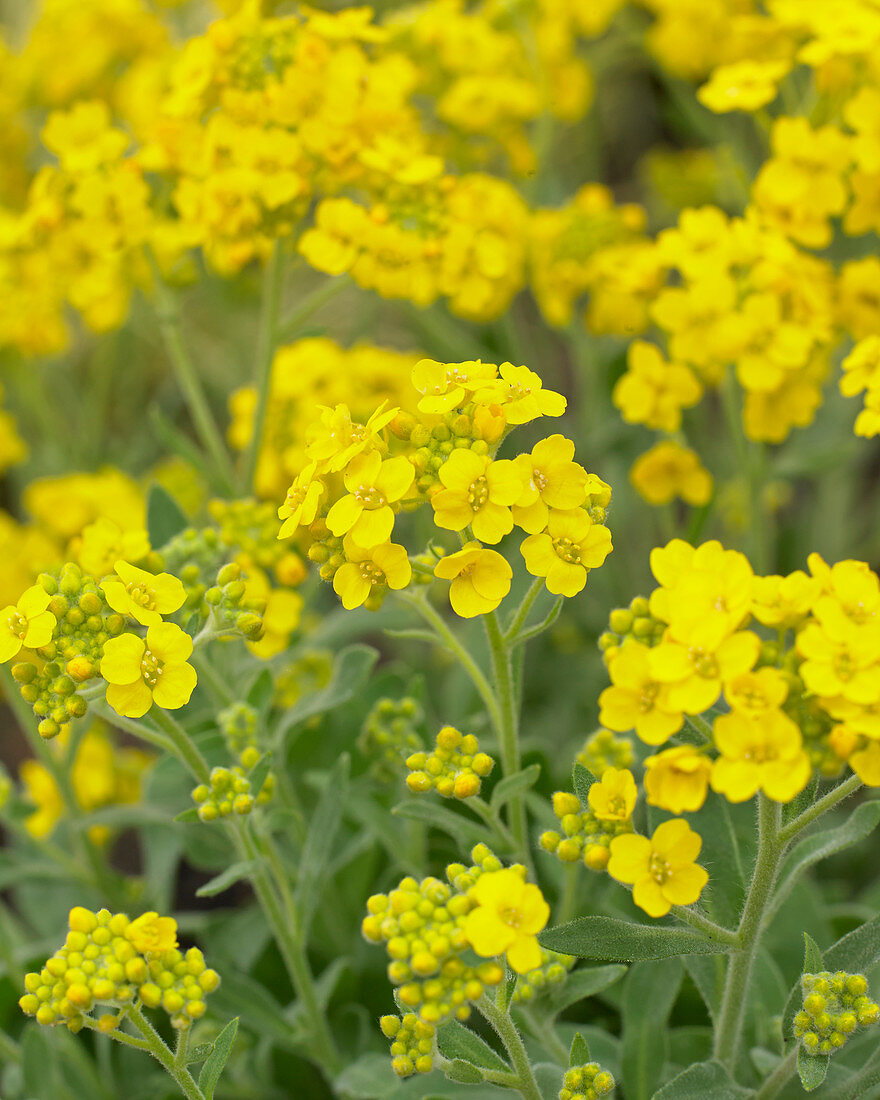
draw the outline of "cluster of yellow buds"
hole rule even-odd
[[[541,948],[541,965],[519,977],[512,999],[513,1003],[528,1002],[549,986],[556,985],[564,981],[575,962],[575,957],[556,952],[545,948]]]
[[[422,1074],[430,1072],[433,1067],[432,1051],[435,1028],[412,1013],[406,1013],[402,1017],[390,1014],[380,1017],[380,1026],[383,1033],[391,1042],[392,1069],[396,1075],[403,1078],[415,1073]]]
[[[272,570],[281,584],[297,585],[304,578],[305,568],[301,558],[278,540],[277,536],[281,525],[277,517],[277,508],[270,502],[261,502],[251,498],[228,501],[219,499],[211,500],[208,505],[210,515],[218,525],[220,543],[234,551],[236,559],[247,566],[254,565],[263,570]]]
[[[228,562],[219,569],[216,578],[216,582],[205,591],[204,600],[221,627],[237,631],[252,641],[260,637],[263,630],[262,614],[265,609],[265,600],[248,598],[248,587],[241,567],[236,563]]]
[[[602,1069],[598,1063],[592,1062],[582,1066],[573,1067],[565,1072],[563,1079],[563,1086],[559,1091],[558,1096],[559,1100],[595,1100],[612,1092],[615,1086],[614,1078],[610,1072]]]
[[[654,646],[660,642],[668,624],[651,614],[649,601],[646,597],[636,596],[631,602],[628,608],[615,608],[609,616],[608,630],[600,636],[599,645],[606,663],[610,660],[625,641],[633,640],[647,646]]]
[[[422,743],[417,731],[422,719],[422,710],[416,699],[406,696],[396,700],[385,697],[378,699],[366,718],[357,742],[359,751],[366,757],[371,759],[371,772],[375,778],[389,782],[397,779],[401,765],[411,753],[420,748]]]
[[[218,531],[212,527],[198,528],[189,527],[176,534],[161,550],[162,567],[179,578],[183,584],[186,595],[184,607],[189,612],[200,611],[205,612],[204,597],[206,590],[214,581],[217,572],[226,561],[226,552],[221,543]]]
[[[634,761],[634,752],[632,740],[626,737],[618,737],[608,729],[600,728],[587,737],[582,748],[575,758],[593,775],[603,775],[606,768],[628,768]]]
[[[416,450],[411,459],[416,472],[416,487],[425,494],[439,484],[439,470],[455,449],[468,449],[481,456],[487,455],[504,431],[504,420],[485,407],[476,406],[469,412],[455,410],[441,414],[438,422],[432,425],[417,423],[413,417],[399,414],[390,426],[391,432],[407,439]]]
[[[476,865],[450,864],[446,870],[448,884],[430,876],[419,881],[411,877],[404,878],[395,891],[371,896],[367,903],[368,914],[362,922],[362,931],[368,942],[385,944],[390,960],[387,971],[389,979],[397,988],[397,997],[401,1004],[416,1011],[422,1021],[435,1027],[453,1017],[464,1021],[470,1014],[470,1002],[478,1000],[487,986],[496,986],[503,978],[503,968],[493,961],[484,961],[475,966],[467,964],[462,956],[469,946],[464,931],[465,917],[477,903],[467,892],[482,872],[501,869],[501,863],[485,845],[479,845],[471,852]]]
[[[237,701],[218,713],[217,717],[219,726],[229,750],[245,767],[251,767],[259,756],[256,741],[258,714],[254,707],[244,701]]]
[[[578,797],[570,792],[555,792],[552,801],[553,809],[560,823],[560,831],[551,830],[543,833],[540,839],[541,847],[565,862],[582,861],[590,870],[601,871],[608,865],[611,841],[618,835],[633,832],[631,819],[637,796],[637,791],[632,773],[625,769],[607,768],[603,774],[602,780],[591,785],[588,797],[590,806],[584,810]]]
[[[867,980],[863,975],[838,972],[803,973],[801,981],[804,997],[802,1010],[797,1013],[794,1019],[795,1034],[809,1054],[817,1055],[830,1054],[844,1045],[857,1028],[872,1025],[880,1019],[880,1007],[867,996]]]
[[[407,777],[407,785],[412,792],[424,792],[433,789],[444,798],[452,797],[463,799],[480,794],[481,780],[490,774],[494,766],[494,761],[488,754],[480,752],[477,738],[473,735],[464,735],[452,726],[444,726],[437,735],[435,748],[430,754],[422,751],[413,754],[405,761],[410,773]]]
[[[199,820],[207,823],[232,814],[244,815],[250,813],[256,805],[264,805],[271,800],[274,790],[274,778],[270,773],[266,776],[261,789],[257,795],[253,795],[251,782],[242,767],[236,766],[232,768],[216,767],[212,769],[209,784],[201,784],[192,790],[192,798],[197,803]],[[255,750],[245,750],[245,757],[253,763],[250,753]]]
[[[119,1024],[126,1007],[140,1000],[146,1007],[161,1008],[170,1016],[173,1027],[184,1028],[205,1013],[205,996],[218,988],[221,977],[207,966],[200,950],[191,947],[185,954],[178,950],[175,920],[150,912],[131,921],[126,914],[113,914],[105,908],[95,912],[77,906],[70,911],[67,940],[40,971],[25,975],[25,995],[18,1001],[22,1010],[45,1026],[64,1023],[74,1033],[83,1027],[85,1015],[101,1004],[123,1012],[107,1012],[96,1018],[100,1030],[111,1031]]]

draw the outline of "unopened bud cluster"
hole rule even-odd
[[[867,996],[867,980],[863,975],[839,971],[802,974],[803,1008],[794,1017],[794,1031],[809,1054],[830,1054],[841,1048],[858,1028],[875,1024],[880,1016],[880,1007]]]
[[[619,768],[630,768],[634,758],[633,741],[626,737],[618,737],[611,731],[601,728],[587,737],[581,750],[577,755],[577,759],[593,776],[601,776],[608,767]]]
[[[227,558],[228,553],[221,543],[217,530],[212,527],[198,528],[187,528],[172,538],[161,550],[162,567],[180,579],[186,592],[184,611],[205,613],[204,596],[207,589],[214,579],[218,570]]]
[[[647,646],[653,646],[659,643],[668,624],[651,615],[648,598],[639,596],[633,599],[628,608],[617,608],[610,613],[608,630],[600,636],[599,645],[606,663],[626,640],[633,639]]]
[[[470,1014],[470,1003],[479,999],[487,986],[496,986],[503,978],[503,968],[492,961],[471,965],[462,957],[469,947],[463,930],[466,916],[477,903],[466,893],[484,871],[500,869],[501,863],[484,844],[473,849],[474,867],[451,863],[446,870],[448,883],[430,876],[419,881],[411,877],[404,878],[395,891],[370,897],[367,903],[368,914],[362,923],[362,932],[369,943],[384,943],[390,959],[387,970],[389,980],[397,989],[396,996],[402,1005],[415,1011],[422,1022],[437,1026],[453,1017],[464,1021]]]
[[[559,820],[559,830],[547,830],[540,836],[540,845],[546,851],[555,855],[563,862],[582,861],[589,870],[602,871],[608,864],[611,840],[622,833],[632,832],[632,824],[628,821],[599,820],[591,810],[584,810],[575,794],[560,791],[553,795],[552,804],[554,812]]]
[[[563,1085],[558,1094],[559,1100],[595,1100],[599,1097],[607,1095],[614,1090],[615,1082],[611,1073],[602,1069],[598,1063],[592,1062],[582,1066],[573,1067],[565,1072],[563,1076]]]
[[[382,698],[375,703],[365,721],[358,740],[358,748],[363,755],[371,760],[371,772],[378,779],[389,782],[398,778],[404,761],[422,745],[418,730],[422,720],[422,711],[417,701],[409,696],[397,700]]]
[[[247,588],[242,568],[236,563],[225,563],[217,573],[215,583],[205,591],[204,600],[217,622],[222,628],[234,630],[251,640],[256,640],[261,636],[263,628],[262,613],[265,608],[264,601],[252,601],[247,598]]]
[[[209,783],[200,785],[193,789],[192,796],[198,807],[198,817],[204,822],[212,822],[232,814],[242,815],[249,814],[256,805],[264,805],[270,801],[274,792],[275,781],[271,774],[266,776],[261,790],[257,795],[253,794],[250,780],[242,767],[236,766],[231,768],[217,767],[212,769]],[[245,750],[244,757],[252,761],[251,753],[258,750]]]
[[[304,579],[305,569],[302,559],[277,538],[281,524],[277,516],[277,507],[271,502],[260,502],[250,497],[231,501],[216,499],[210,501],[207,508],[218,526],[220,543],[234,551],[236,555],[264,570],[272,570],[279,582],[286,585],[296,585]]]
[[[415,1073],[422,1074],[430,1072],[433,1067],[432,1051],[435,1028],[421,1019],[413,1013],[406,1013],[402,1017],[395,1015],[386,1015],[380,1018],[380,1026],[383,1033],[391,1042],[390,1052],[392,1059],[392,1069],[398,1077],[407,1077]]]
[[[519,977],[512,999],[514,1003],[529,1002],[549,987],[563,983],[575,962],[575,957],[541,948],[541,965]]]
[[[119,1011],[138,1001],[151,1008],[160,1008],[168,1014],[175,1028],[185,1028],[205,1014],[205,997],[219,987],[220,975],[206,967],[201,951],[192,947],[183,954],[177,947],[175,921],[150,912],[132,921],[124,914],[112,914],[106,908],[95,912],[76,906],[70,913],[68,934],[64,945],[46,963],[42,970],[25,975],[25,995],[18,1001],[22,1010],[43,1025],[65,1024],[72,1032],[82,1029],[85,1016],[100,1006],[115,1010],[94,1017],[102,1031],[111,1031],[120,1021]]]
[[[429,493],[433,487],[439,484],[438,470],[456,449],[469,449],[480,455],[488,455],[491,446],[497,442],[505,427],[504,417],[493,416],[490,408],[485,406],[471,406],[472,415],[466,410],[441,414],[439,422],[431,426],[419,423],[414,425],[408,437],[411,445],[416,448],[412,461],[416,471],[416,486],[422,493]]]
[[[444,726],[437,735],[435,748],[430,754],[422,751],[413,754],[405,761],[410,773],[407,777],[407,785],[411,791],[420,793],[435,789],[442,797],[463,799],[480,794],[481,780],[491,773],[495,761],[485,753],[480,752],[477,738],[473,735],[464,735],[452,726]]]

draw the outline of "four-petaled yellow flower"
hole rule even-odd
[[[683,745],[669,749],[645,759],[644,764],[646,769],[644,781],[648,804],[659,807],[675,814],[698,811],[706,798],[713,762],[695,746]]]
[[[338,537],[348,533],[355,544],[365,548],[375,547],[389,540],[394,526],[394,504],[402,499],[411,487],[415,472],[412,464],[405,455],[383,461],[377,451],[355,457],[344,472],[344,483],[348,493],[331,506],[326,522],[331,532]]]
[[[610,766],[604,770],[600,781],[591,785],[588,794],[589,808],[598,821],[617,822],[626,822],[631,818],[637,799],[637,790],[633,774],[627,769],[619,769]]]
[[[432,497],[435,523],[442,528],[453,531],[463,531],[469,524],[475,537],[483,542],[496,543],[514,527],[510,507],[522,495],[523,485],[517,466],[512,460],[493,461],[487,456],[478,454],[468,449],[454,450],[437,472],[443,488]]]
[[[342,544],[347,561],[337,569],[333,579],[333,587],[346,609],[351,610],[364,604],[375,587],[386,587],[396,590],[404,589],[412,578],[412,569],[404,546],[388,542],[368,549],[357,546],[348,535]]]
[[[499,368],[500,381],[496,388],[497,399],[502,406],[508,427],[521,425],[543,416],[559,417],[564,413],[567,406],[566,397],[553,391],[543,389],[542,379],[527,367],[504,363]]]
[[[107,578],[100,583],[108,603],[113,610],[133,618],[142,625],[149,626],[162,622],[162,616],[178,610],[184,603],[186,596],[182,581],[168,573],[153,574],[121,560],[114,563],[116,576]]]
[[[194,649],[191,637],[173,623],[162,622],[149,626],[145,640],[128,632],[105,643],[101,666],[101,674],[107,682],[107,702],[120,716],[138,718],[146,714],[154,702],[164,709],[179,709],[189,701],[197,681],[195,669],[186,661]]]
[[[9,605],[0,612],[0,662],[5,662],[16,656],[23,647],[34,649],[47,645],[51,639],[57,623],[55,615],[48,610],[50,595],[39,585],[33,585],[26,590],[19,599],[17,605]]]
[[[177,948],[177,923],[172,917],[161,917],[155,912],[147,912],[129,923],[125,928],[123,934],[136,950],[143,954],[163,954]]]
[[[278,509],[278,518],[283,521],[276,538],[281,539],[289,537],[301,526],[308,526],[314,521],[323,495],[326,490],[324,483],[316,476],[317,462],[313,461],[306,466],[297,476],[289,488],[285,501]]]
[[[716,718],[713,731],[715,743],[721,755],[713,765],[711,780],[713,790],[722,794],[731,802],[744,802],[761,789],[773,801],[788,803],[806,786],[811,774],[810,760],[803,749],[801,730],[783,711],[775,710],[753,717],[746,713],[734,712]]]
[[[650,745],[660,745],[681,728],[684,720],[683,712],[669,704],[669,687],[659,681],[652,668],[654,650],[636,641],[628,641],[619,648],[610,661],[609,668],[612,686],[604,689],[599,698],[600,712],[599,720],[602,725],[619,733],[634,729],[639,738]]]
[[[319,472],[337,472],[345,468],[355,456],[382,444],[381,433],[399,412],[398,408],[387,408],[384,402],[369,418],[365,424],[353,421],[348,405],[339,404],[333,408],[322,406],[320,424],[313,429],[306,449],[308,457],[319,464]]]
[[[494,611],[510,590],[512,570],[505,558],[497,552],[483,547],[476,541],[470,541],[458,552],[443,557],[436,565],[434,571],[435,576],[453,581],[450,587],[450,602],[454,611],[463,618],[469,618]]]
[[[601,566],[612,549],[612,541],[609,529],[601,524],[594,523],[583,509],[550,512],[546,531],[528,536],[522,544],[521,549],[527,569],[534,577],[545,577],[547,590],[555,595],[574,596],[585,587],[589,570]]]
[[[498,375],[495,364],[485,364],[480,361],[470,361],[454,364],[443,364],[430,359],[423,359],[415,364],[411,376],[414,387],[423,395],[418,402],[419,411],[429,414],[443,414],[471,401],[475,393],[492,385]]]
[[[513,869],[506,869],[483,873],[468,893],[478,904],[465,918],[464,933],[474,952],[484,957],[493,957],[505,954],[512,969],[521,974],[540,966],[542,955],[536,936],[545,926],[549,917],[549,907],[537,885],[525,882],[522,876]]]
[[[515,459],[523,484],[523,491],[513,507],[513,518],[517,525],[530,534],[536,534],[546,529],[551,509],[566,510],[579,508],[586,500],[588,475],[584,468],[573,461],[575,447],[573,442],[558,434],[549,437],[536,444],[530,454],[522,454]]]
[[[650,838],[633,834],[620,835],[612,839],[610,846],[610,857],[607,868],[609,874],[620,882],[633,885],[633,897],[636,904],[653,918],[665,916],[673,905],[690,905],[697,900],[708,879],[706,870],[695,863],[702,845],[701,837],[682,819],[674,819],[660,825]]]

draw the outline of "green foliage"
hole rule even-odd
[[[699,934],[681,928],[639,924],[617,918],[601,916],[581,917],[543,932],[539,938],[542,945],[553,950],[589,959],[629,962],[644,960],[657,960],[693,954],[714,954],[726,952],[726,947]]]

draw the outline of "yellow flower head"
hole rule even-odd
[[[599,698],[600,712],[599,719],[602,725],[619,733],[634,729],[641,740],[651,745],[662,744],[682,727],[684,719],[682,710],[672,706],[669,701],[669,688],[658,679],[653,668],[653,650],[639,642],[628,640],[613,656],[609,664],[609,673],[613,685],[602,692]]]
[[[440,414],[448,412],[471,401],[475,393],[490,386],[497,379],[497,367],[493,364],[485,364],[479,361],[471,361],[454,364],[444,364],[428,359],[421,359],[413,368],[411,377],[414,387],[423,395],[418,402],[419,411],[430,414]]]
[[[479,455],[468,449],[458,449],[439,467],[438,476],[443,487],[431,497],[436,525],[447,530],[463,531],[469,524],[477,540],[496,544],[513,529],[513,519],[510,508],[522,494],[523,486],[519,469],[512,460],[492,461],[487,455]]]
[[[124,930],[124,936],[138,952],[147,955],[159,955],[173,950],[178,946],[177,935],[177,923],[172,917],[161,917],[155,912],[147,912],[129,923]]]
[[[402,499],[411,488],[415,472],[411,462],[405,455],[383,461],[378,451],[354,457],[344,473],[344,483],[348,493],[337,501],[330,509],[326,521],[331,532],[337,536],[348,534],[356,545],[366,548],[374,547],[389,540],[393,529],[394,521],[393,505]]]
[[[705,505],[712,496],[713,482],[711,474],[703,468],[697,453],[671,440],[666,440],[656,444],[637,459],[630,471],[630,481],[642,497],[651,505],[661,505],[669,503],[677,496],[693,506]]]
[[[712,767],[711,760],[693,746],[683,745],[674,747],[647,758],[644,762],[646,770],[644,781],[648,804],[662,808],[675,814],[698,811],[705,801]]]
[[[115,577],[107,578],[100,584],[108,603],[115,611],[133,618],[142,625],[149,626],[160,623],[163,615],[172,613],[183,605],[186,595],[182,582],[176,577],[168,573],[153,574],[121,560],[115,563]]]
[[[538,375],[525,366],[515,366],[509,363],[504,363],[499,368],[500,381],[492,393],[493,400],[501,404],[509,427],[527,423],[542,416],[560,417],[565,411],[567,404],[565,397],[558,393],[543,389],[542,381]]]
[[[399,412],[398,408],[388,409],[384,402],[369,418],[366,424],[355,422],[347,405],[338,403],[334,408],[322,407],[320,423],[310,433],[311,437],[306,450],[309,458],[318,463],[319,472],[336,472],[345,468],[355,456],[374,448],[382,443],[381,433]]]
[[[505,954],[512,969],[521,974],[540,966],[542,955],[536,936],[545,926],[549,917],[549,908],[538,886],[526,882],[515,870],[509,868],[482,874],[469,892],[470,897],[477,902],[477,906],[469,912],[465,920],[464,933],[474,952],[484,957],[493,957]]]
[[[724,694],[733,710],[757,717],[766,712],[781,707],[788,695],[789,685],[785,677],[777,668],[765,667],[753,671],[744,673],[725,683]]]
[[[786,629],[796,626],[807,616],[821,589],[821,582],[800,570],[785,576],[773,575],[753,578],[752,595],[752,614],[764,625]]]
[[[527,569],[533,576],[546,578],[546,587],[552,594],[572,597],[585,587],[589,570],[601,566],[612,549],[611,532],[603,525],[594,523],[583,509],[550,512],[546,532],[530,535],[522,543],[521,549]]]
[[[739,631],[714,644],[713,637],[716,633],[712,623],[694,625],[689,635],[682,641],[665,640],[651,651],[652,672],[658,680],[669,685],[668,701],[671,707],[693,714],[701,714],[716,702],[721,692],[723,684],[750,670],[754,666],[760,651],[761,639],[751,631]]]
[[[98,100],[77,102],[68,112],[56,111],[51,113],[41,135],[46,147],[57,154],[64,168],[73,173],[93,170],[103,163],[118,159],[129,145],[129,138],[124,132],[111,127],[109,110],[106,104]]]
[[[626,822],[631,818],[637,799],[637,789],[632,773],[627,769],[620,769],[611,766],[603,772],[601,780],[591,785],[588,795],[589,808],[597,820],[608,822]]]
[[[464,618],[469,618],[494,611],[509,592],[512,576],[512,569],[504,557],[496,551],[483,548],[477,541],[470,541],[458,552],[443,557],[434,568],[434,576],[452,581],[450,588],[450,603],[455,613]]]
[[[653,918],[665,916],[673,905],[690,905],[697,900],[708,879],[708,873],[695,862],[702,845],[701,837],[682,819],[675,819],[661,824],[650,838],[633,834],[626,834],[615,837],[610,844],[610,858],[607,869],[611,876],[622,883],[633,885],[633,897],[636,904]]]
[[[712,73],[711,79],[697,90],[697,99],[715,113],[724,113],[736,110],[752,112],[765,106],[777,97],[778,84],[791,70],[791,62],[784,60],[771,60],[759,61],[748,59],[716,67]]]
[[[101,578],[112,572],[118,560],[137,561],[146,557],[151,550],[147,531],[141,527],[124,530],[112,520],[103,516],[83,529],[81,540],[77,552],[77,560],[84,571],[97,578]]]
[[[518,456],[515,460],[523,485],[523,491],[513,507],[513,518],[517,525],[530,534],[536,534],[546,529],[551,509],[562,510],[576,509],[583,505],[587,496],[588,475],[584,468],[573,461],[575,447],[573,442],[560,435],[553,435],[536,444],[531,453]]]
[[[677,431],[681,424],[681,410],[696,405],[702,394],[702,386],[694,372],[684,365],[667,362],[656,345],[637,339],[630,346],[627,358],[627,372],[619,379],[614,388],[612,400],[626,422],[646,425],[651,428],[670,432]]]
[[[716,717],[713,730],[715,743],[721,754],[712,767],[711,787],[732,802],[746,801],[760,789],[774,801],[788,803],[806,786],[811,774],[810,760],[803,749],[800,728],[780,710],[771,710],[755,718],[739,711]]]
[[[367,549],[357,546],[347,535],[343,544],[346,561],[334,574],[333,587],[346,609],[351,610],[362,605],[368,598],[375,587],[381,588],[386,586],[396,591],[405,588],[411,580],[412,570],[405,547],[389,542]]]
[[[16,605],[9,605],[0,612],[0,662],[8,661],[17,655],[22,647],[34,649],[47,645],[51,639],[57,623],[55,615],[47,609],[50,601],[50,595],[39,585],[33,585],[24,592]]]
[[[316,477],[317,463],[312,462],[300,472],[289,487],[285,501],[278,509],[278,518],[283,521],[277,537],[281,539],[289,537],[301,526],[308,526],[315,520],[322,496],[327,489],[322,480]]]
[[[146,714],[154,702],[164,709],[179,709],[189,701],[197,681],[195,669],[186,661],[192,652],[192,638],[175,624],[160,622],[149,627],[145,640],[135,635],[127,633],[111,639],[105,644],[101,665],[101,674],[108,683],[107,703],[123,717],[138,718]]]

